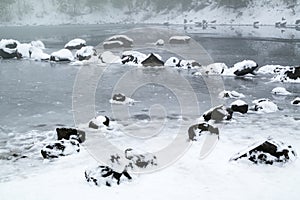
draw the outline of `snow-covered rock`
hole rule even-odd
[[[39,40],[35,40],[37,41],[31,41],[31,46],[35,47],[39,49],[44,50],[45,48],[45,46],[43,42]]]
[[[255,104],[254,106],[254,110],[257,111],[264,113],[270,113],[278,111],[278,109],[277,105],[270,100],[265,98],[261,98],[263,99],[254,100],[253,103]]]
[[[75,39],[74,39],[70,41],[66,44],[65,44],[64,48],[67,49],[71,50],[78,49],[78,50],[85,46],[86,46],[86,41],[82,39],[77,38]]]
[[[102,53],[99,57],[99,58],[103,63],[107,63],[111,64],[112,63],[116,63],[120,64],[121,62],[121,58],[118,56],[114,54],[110,51],[106,51]]]
[[[300,106],[300,97],[296,97],[295,99],[291,101],[291,104],[294,105]]]
[[[220,98],[232,98],[236,99],[243,98],[246,96],[244,94],[236,92],[237,91],[229,91],[226,90],[222,91],[219,95]]]
[[[214,120],[218,122],[224,120],[230,120],[232,117],[233,112],[232,111],[230,108],[226,108],[225,106],[222,105],[214,107],[207,111],[203,114],[203,117],[205,121]]]
[[[247,113],[248,111],[248,107],[249,107],[247,103],[245,101],[239,100],[237,100],[232,103],[231,104],[231,108],[233,112],[239,112],[243,114]]]
[[[229,68],[222,73],[225,75],[233,75],[233,74],[237,76],[243,76],[247,74],[254,74],[254,70],[258,68],[258,64],[255,62],[251,60],[245,60],[240,62],[239,62],[235,64],[234,65],[233,67]]]
[[[211,125],[207,123],[198,123],[200,124],[193,125],[189,127],[188,132],[189,140],[193,141],[197,141],[202,135],[206,133],[219,135],[219,130],[218,128]]]
[[[280,163],[282,164],[295,160],[296,156],[296,153],[292,147],[281,142],[270,139],[264,141],[256,143],[245,150],[238,153],[230,159],[230,161],[247,160],[252,162],[256,164],[268,164],[272,165],[276,163]]]
[[[164,42],[165,43],[163,39],[158,39],[155,43],[156,46],[164,46]]]
[[[169,43],[172,44],[185,44],[189,43],[189,42],[191,38],[188,36],[173,36],[169,38]]]
[[[277,73],[281,70],[286,68],[286,67],[279,65],[266,65],[264,66],[263,66],[259,68],[258,69],[256,72],[258,74],[269,74],[273,75]]]
[[[50,59],[50,55],[46,53],[44,53],[42,49],[34,47],[33,45],[29,50],[31,53],[30,57],[31,59],[40,61],[41,60],[48,60]]]
[[[79,142],[78,142],[76,137],[74,138],[71,136],[69,140],[66,140],[64,139],[52,142],[46,145],[42,148],[41,153],[44,159],[48,159],[57,158],[63,156],[67,156],[72,154],[77,153],[80,151],[80,147]]]
[[[20,43],[19,41],[11,39],[2,39],[0,42],[0,58],[6,59],[17,58],[21,58],[21,54],[19,53],[17,48]]]
[[[296,67],[288,67],[281,69],[277,72],[273,78],[273,81],[288,82],[300,83],[300,66]]]
[[[84,131],[72,128],[56,128],[57,138],[59,140],[66,139],[64,140],[69,140],[70,138],[77,139],[79,143],[83,143],[85,141],[86,135]]]
[[[61,50],[54,52],[50,55],[50,61],[62,62],[66,61],[64,62],[69,62],[74,60],[74,59],[73,55],[71,51],[67,49],[61,49]]]
[[[79,61],[85,60],[89,60],[90,59],[94,56],[97,56],[96,49],[95,51],[94,47],[90,46],[85,46],[80,49],[76,51],[75,56]]]
[[[142,65],[147,67],[149,66],[153,67],[160,66],[164,66],[164,62],[161,59],[161,57],[155,54],[151,53],[146,59],[141,62]]]
[[[278,87],[274,88],[271,92],[272,94],[277,95],[285,95],[283,96],[288,95],[292,94],[285,89],[286,88],[281,87]]]
[[[106,41],[106,42],[109,41],[118,41],[122,43],[122,45],[120,46],[127,48],[132,47],[133,45],[133,39],[132,39],[125,35],[116,35],[109,37]]]
[[[121,104],[123,105],[128,104],[132,104],[136,101],[134,99],[127,97],[123,94],[121,93],[117,93],[119,94],[114,94],[112,98],[111,100],[110,98],[109,102],[112,104]]]
[[[184,69],[197,68],[201,66],[201,65],[194,60],[182,60],[175,57],[171,57],[165,62],[165,66],[172,67],[176,67]]]
[[[227,65],[224,63],[212,63],[212,64],[205,66],[201,69],[202,74],[205,75],[203,74],[210,75],[221,75],[224,71],[228,69]]]
[[[97,129],[101,127],[105,127],[104,126],[108,127],[110,123],[110,119],[106,116],[98,116],[94,118],[90,121],[88,127],[89,125],[89,128]]]
[[[122,58],[121,56],[122,62],[121,60],[122,64],[135,65],[141,65],[141,62],[145,60],[147,57],[146,55],[137,51],[126,51],[122,53]]]
[[[125,150],[125,158],[130,161],[127,167],[132,169],[139,168],[146,168],[150,167],[157,166],[157,157],[154,155],[150,153],[141,153],[137,152],[131,148],[129,148]]]
[[[19,45],[18,43],[17,49],[18,53],[20,53],[22,58],[30,58],[31,56],[31,51],[32,45],[27,43],[20,43]]]
[[[120,173],[115,171],[111,168],[107,166],[98,166],[98,167],[90,169],[87,169],[85,172],[85,177],[88,183],[89,181],[97,186],[101,186],[102,185],[110,187],[114,185],[119,185],[120,183],[127,182],[132,179],[132,178],[126,170]]]

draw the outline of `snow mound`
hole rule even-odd
[[[85,46],[80,49],[76,51],[75,56],[79,61],[85,60],[89,60],[90,59],[94,56],[97,56],[96,51],[93,46]]]
[[[75,49],[80,49],[85,46],[86,46],[86,41],[82,39],[77,38],[75,39],[74,39],[68,42],[64,47],[66,49],[72,50]]]
[[[51,54],[50,59],[52,61],[60,62],[67,61],[69,62],[74,60],[74,59],[73,55],[71,51],[67,49],[61,49],[61,50],[54,52]]]
[[[268,99],[263,98],[261,99],[255,100],[252,102],[256,105],[254,105],[254,110],[259,112],[262,113],[270,113],[278,111],[278,109],[277,105],[270,100]]]
[[[274,88],[271,92],[272,94],[277,95],[288,95],[292,94],[285,89],[286,88],[281,87],[278,87]]]
[[[115,55],[110,51],[107,51],[103,52],[100,56],[100,60],[104,63],[110,63],[108,64],[116,63],[120,64],[121,63],[121,59],[120,57]]]
[[[39,40],[35,40],[37,41],[31,41],[31,46],[36,47],[36,48],[44,50],[45,48],[45,46],[43,42]]]

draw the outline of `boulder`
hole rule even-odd
[[[125,102],[126,98],[126,96],[120,93],[116,94],[114,94],[112,98],[114,101]]]
[[[237,76],[243,76],[247,74],[254,74],[254,69],[255,71],[258,67],[258,64],[255,62],[251,60],[244,60],[244,61],[237,63],[233,66],[234,71],[233,73]]]
[[[278,109],[277,105],[270,100],[265,98],[263,98],[261,99],[255,100],[253,101],[254,105],[254,111],[264,112],[265,113],[269,113],[278,111]]]
[[[249,107],[247,103],[241,100],[237,100],[232,103],[231,104],[231,110],[234,112],[238,112],[244,114],[248,112],[248,107]]]
[[[230,161],[244,160],[248,160],[256,164],[269,164],[271,165],[277,163],[285,163],[295,159],[296,158],[296,154],[292,147],[289,145],[284,144],[283,142],[279,142],[271,139],[268,139],[268,140],[254,144],[247,149],[243,151],[240,152],[231,158]]]
[[[98,128],[106,126],[107,128],[109,125],[110,119],[106,116],[98,116],[96,117],[90,121],[88,126],[90,127],[88,128],[98,129]]]
[[[154,67],[157,66],[164,66],[164,62],[156,55],[152,53],[151,53],[146,59],[141,62],[142,65],[147,67],[148,66]]]
[[[61,50],[54,52],[50,55],[50,61],[61,62],[70,62],[74,60],[74,59],[73,55],[71,51],[67,49],[61,49]]]
[[[271,92],[272,94],[277,95],[281,95],[286,96],[284,95],[288,95],[292,94],[285,89],[286,88],[281,87],[278,87],[274,88]]]
[[[299,107],[300,103],[300,97],[296,97],[291,103],[293,105],[298,105]]]
[[[64,47],[65,49],[72,50],[76,49],[78,50],[85,46],[86,46],[86,41],[82,39],[77,39],[79,38],[75,39],[74,39],[68,42]]]
[[[107,41],[103,42],[103,48],[106,49],[121,48],[124,46],[123,42],[119,41]]]
[[[233,111],[229,108],[224,107],[226,106],[221,105],[213,108],[212,108],[204,113],[203,116],[205,121],[214,120],[217,122],[219,122],[223,120],[230,120],[232,117]]]
[[[122,47],[129,48],[133,46],[133,39],[132,39],[125,35],[116,35],[112,36],[105,41],[118,41],[122,42]]]
[[[224,71],[228,69],[227,65],[224,63],[212,63],[212,64],[205,66],[201,70],[202,73],[208,75],[219,75],[223,74]]]
[[[244,94],[236,92],[237,91],[229,91],[226,90],[222,91],[219,95],[220,98],[231,98],[235,99],[244,98],[245,96]]]
[[[75,56],[79,61],[86,60],[88,60],[92,58],[92,56],[97,56],[97,53],[95,49],[93,48],[95,47],[89,46],[85,46],[80,49],[76,51]]]
[[[85,141],[86,135],[84,131],[72,128],[56,128],[57,135],[57,139],[59,140],[63,139],[68,140],[72,137],[70,136],[75,136],[75,137],[78,141],[79,143],[83,143]]]
[[[294,80],[300,79],[300,66],[296,67],[292,68],[294,69],[288,70],[283,74],[287,77],[286,78]]]
[[[0,58],[7,59],[16,58],[20,58],[23,56],[18,52],[17,47],[20,43],[18,41],[10,39],[8,40],[6,39],[2,39],[0,42]]]
[[[95,168],[86,170],[85,173],[85,177],[87,182],[90,182],[98,186],[104,185],[110,187],[114,185],[118,185],[124,182],[129,182],[127,181],[132,180],[132,178],[129,173],[125,170],[122,172],[117,172],[115,171],[111,168],[107,166],[102,166],[102,165]]]
[[[122,55],[121,60],[122,64],[135,65],[141,65],[141,62],[145,60],[147,57],[146,55],[140,52],[136,51],[126,51],[122,53]]]
[[[69,140],[66,140],[64,139],[52,142],[46,145],[42,148],[41,153],[44,159],[48,159],[57,158],[63,156],[72,155],[70,154],[78,153],[80,150],[80,146],[78,140],[77,142],[77,137],[74,137],[73,139],[72,135]]]
[[[193,125],[189,127],[188,132],[189,140],[193,141],[197,141],[200,136],[207,132],[211,134],[214,134],[219,135],[219,129],[207,123],[202,123],[194,125]]]

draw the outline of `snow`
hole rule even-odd
[[[285,89],[286,88],[281,87],[278,87],[274,88],[271,92],[272,94],[277,95],[288,95],[292,94]]]
[[[30,48],[31,52],[32,52],[31,55],[31,59],[39,61],[42,60],[48,60],[50,59],[50,55],[46,53],[44,53],[42,49],[38,48],[37,48],[33,46],[33,47]]]
[[[104,63],[110,63],[108,64],[116,63],[120,64],[121,62],[121,58],[118,56],[114,54],[110,51],[107,51],[103,52],[100,56],[101,61]]]
[[[27,58],[31,57],[30,56],[29,52],[32,46],[30,45],[32,44],[22,43],[20,44],[18,44],[17,48],[18,52],[22,54],[22,57]]]
[[[240,62],[239,62],[235,64],[234,64],[233,68],[238,69],[236,70],[241,70],[249,68],[252,68],[257,66],[257,63],[255,61],[251,60],[244,60]]]
[[[258,110],[255,110],[259,113],[270,113],[278,111],[278,109],[277,105],[270,100],[268,99],[257,99],[259,100],[254,100],[253,103],[255,104],[255,108]]]
[[[45,46],[43,42],[39,40],[35,40],[37,41],[31,41],[31,44],[32,46],[37,48],[40,49],[44,50],[45,48]]]
[[[228,69],[227,65],[224,63],[213,63],[209,65],[202,67],[204,68],[199,71],[203,73],[201,74],[212,75],[219,75],[223,73],[224,71]]]
[[[190,40],[192,38],[188,36],[173,36],[169,38],[169,42],[173,40],[179,41],[183,41],[186,42]]]
[[[80,49],[76,51],[75,56],[78,57],[79,55],[84,57],[93,56],[95,52],[95,50],[93,46],[87,46],[83,47]]]
[[[237,100],[235,101],[230,104],[231,106],[234,105],[241,106],[246,105],[248,104],[244,101],[240,100]]]
[[[16,40],[10,39],[1,39],[0,44],[0,49],[1,49],[6,52],[12,54],[10,53],[14,53],[15,52],[17,48],[14,49],[6,48],[6,45],[17,43],[15,44],[19,45],[20,43],[20,42]]]
[[[122,41],[123,38],[125,40],[133,43],[133,39],[132,39],[125,35],[115,35],[110,37],[106,40],[108,41],[112,41],[117,40],[118,41]]]
[[[85,46],[86,45],[86,41],[82,39],[81,39],[78,38],[74,39],[70,41],[66,44],[65,44],[64,48],[69,48],[71,47],[82,46],[80,45]]]
[[[110,46],[112,45],[117,46],[115,45],[119,46],[123,46],[123,42],[119,41],[105,41],[104,43],[103,41],[103,46]]]
[[[127,105],[125,104],[131,105],[135,103],[136,102],[138,102],[133,99],[128,97],[127,98],[126,96],[125,101],[119,101],[111,99],[108,101],[112,104],[125,105]]]
[[[62,49],[58,51],[52,53],[51,56],[53,56],[59,59],[67,59],[71,61],[74,59],[73,55],[71,51],[67,49]]]
[[[220,98],[236,98],[234,99],[240,98],[244,98],[245,96],[244,94],[234,91],[229,91],[226,90],[222,91],[219,95]]]
[[[260,67],[257,71],[258,74],[270,74],[274,75],[275,74],[277,70],[282,69],[286,68],[285,67],[280,65],[267,65]]]

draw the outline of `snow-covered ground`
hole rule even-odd
[[[170,10],[166,9],[158,12],[152,6],[145,8],[134,8],[134,11],[130,11],[129,6],[124,6],[121,8],[116,8],[109,4],[103,4],[100,9],[91,10],[86,7],[80,7],[80,4],[74,5],[68,5],[69,9],[73,6],[77,9],[77,14],[70,15],[63,11],[59,11],[58,4],[51,2],[47,3],[43,1],[26,0],[23,5],[18,1],[9,7],[9,20],[3,20],[0,25],[47,25],[70,24],[92,24],[115,23],[150,23],[161,24],[167,22],[171,24],[183,24],[185,19],[186,24],[194,24],[203,20],[205,20],[209,23],[216,20],[215,24],[252,24],[257,21],[259,25],[266,24],[274,25],[277,21],[286,21],[288,25],[294,25],[296,21],[300,18],[297,14],[300,10],[300,6],[290,7],[286,4],[280,1],[270,1],[266,0],[260,1],[257,0],[253,3],[244,8],[235,9],[217,5],[213,3],[208,4],[199,10],[192,9],[184,11],[178,6]]]

